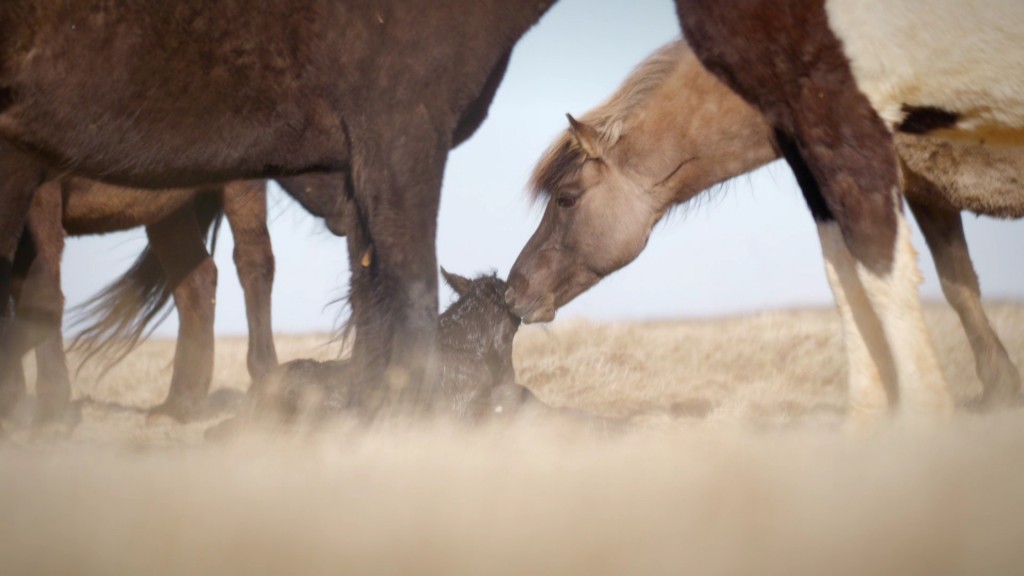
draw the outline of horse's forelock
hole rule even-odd
[[[682,39],[667,44],[638,65],[613,95],[602,104],[583,115],[580,121],[593,127],[599,132],[602,146],[609,148],[619,140],[629,119],[641,109],[650,95],[662,85],[667,77],[677,68],[684,55],[691,51],[689,47]],[[546,152],[532,174],[529,188],[533,202],[545,200],[565,179],[578,171],[586,159],[586,155],[569,130],[564,130]]]
[[[563,180],[576,172],[581,168],[586,156],[582,149],[567,130],[559,138],[547,151],[533,173],[530,180],[530,193],[533,201],[542,201],[550,196],[551,191],[559,187]]]

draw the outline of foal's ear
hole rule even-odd
[[[602,158],[601,139],[600,132],[595,128],[589,125],[576,120],[571,114],[566,114],[573,135],[581,147],[588,156],[594,158]]]
[[[469,291],[471,287],[472,281],[456,274],[450,273],[441,266],[441,272],[445,281],[460,297],[466,295]]]

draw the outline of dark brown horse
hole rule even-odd
[[[863,421],[885,414],[889,402],[882,382],[891,357],[903,412],[929,417],[949,413],[952,403],[920,311],[916,264],[899,198],[900,176],[893,144],[893,131],[922,134],[940,130],[977,142],[1019,144],[1024,143],[1024,49],[1019,32],[1024,26],[1024,4],[994,0],[970,4],[951,0],[755,0],[727,4],[712,0],[675,0],[684,34],[704,66],[763,114],[774,129],[779,148],[794,172],[819,229],[833,291],[843,314],[850,373],[850,402]]]
[[[708,187],[770,161],[780,153],[794,152],[788,133],[773,126],[704,70],[683,44],[664,50],[645,63],[608,103],[574,124],[553,146],[534,175],[534,188],[552,195],[543,221],[510,273],[510,303],[529,320],[547,320],[559,306],[636,257],[644,247],[651,228],[671,206],[687,200]],[[948,398],[922,325],[915,283],[916,273],[899,207],[898,187],[889,203],[892,213],[883,218],[874,202],[889,192],[872,192],[874,200],[862,201],[855,188],[836,208],[822,200],[810,171],[795,170],[819,225],[830,280],[843,315],[850,366],[852,420],[876,417],[888,403],[882,380],[898,382],[904,406],[911,410],[948,409]],[[966,253],[958,211],[969,207],[1007,216],[1006,201],[975,202],[959,191],[957,163],[984,167],[990,171],[1009,170],[1009,178],[992,177],[977,194],[1007,196],[1006,185],[1021,168],[1011,160],[1001,160],[999,151],[959,149],[945,163],[921,159],[937,157],[923,148],[933,143],[902,141],[904,156],[916,171],[906,188],[934,252],[946,292],[969,331],[989,403],[1000,403],[1017,396],[1020,378],[981,311],[974,274]],[[843,226],[860,230],[862,242],[883,240],[886,218],[900,222],[901,252],[890,254],[890,267],[899,256],[899,272],[882,273],[861,261],[867,248],[846,252],[856,242],[834,223],[855,216]],[[857,155],[865,143],[851,138],[855,131],[819,145],[818,151]],[[787,34],[765,31],[752,37],[769,43],[801,38],[805,32]],[[833,94],[836,86],[822,86],[820,96],[858,97],[857,87],[846,87],[852,94]],[[865,165],[836,176],[848,186]],[[812,76],[793,81],[795,87],[828,80]],[[821,66],[837,65],[840,76],[845,64],[826,59]],[[708,22],[715,24],[732,17],[711,15]],[[788,50],[778,47],[777,59],[784,63]],[[777,7],[782,15],[797,10]],[[880,121],[888,148],[893,147]],[[760,63],[768,70],[779,62]],[[945,173],[931,184],[938,171]]]
[[[86,0],[72,3],[54,0],[5,0],[0,7],[0,234],[0,318],[8,318],[11,261],[35,189],[47,179],[68,172],[116,184],[166,189],[239,179],[274,177],[312,171],[345,171],[354,208],[347,219],[355,358],[367,380],[380,382],[374,402],[422,406],[436,395],[437,266],[434,242],[440,185],[449,149],[472,134],[484,118],[517,39],[540,18],[555,0],[273,0],[254,7],[244,2]],[[10,328],[0,324],[0,349],[9,348]]]
[[[84,305],[83,321],[92,322],[74,342],[86,352],[86,358],[109,351],[109,366],[117,362],[141,341],[154,323],[166,316],[166,305],[173,296],[180,320],[177,349],[168,399],[152,411],[183,420],[199,415],[212,377],[214,345],[213,334],[216,269],[202,240],[222,212],[226,215],[236,241],[234,259],[245,298],[249,334],[248,369],[253,380],[262,377],[277,364],[271,325],[271,294],[274,272],[274,259],[266,224],[266,191],[263,181],[239,182],[207,189],[167,190],[155,196],[149,191],[104,185],[76,178],[45,184],[35,195],[25,235],[15,261],[15,292],[17,327],[22,342],[36,344],[38,421],[59,420],[68,404],[70,385],[62,336],[63,298],[60,286],[60,263],[65,233],[73,236],[110,232],[146,225],[149,245],[127,273]],[[345,207],[344,178],[312,174],[283,179],[279,183],[311,213],[323,218],[333,232],[342,236]],[[24,392],[23,373],[16,368],[13,380],[3,383],[4,413]]]

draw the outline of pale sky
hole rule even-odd
[[[474,137],[450,154],[443,187],[438,240],[439,262],[449,270],[466,276],[496,270],[503,278],[539,221],[540,208],[531,206],[524,191],[528,175],[544,150],[565,126],[565,112],[580,115],[611,94],[632,68],[658,47],[680,35],[672,0],[560,0],[517,46],[488,118]],[[700,208],[671,216],[656,229],[644,253],[634,263],[611,276],[559,312],[559,317],[611,321],[706,317],[782,308],[833,305],[814,225],[786,164],[778,163],[733,181]],[[275,332],[290,333],[329,331],[338,319],[339,307],[326,305],[346,290],[348,277],[344,243],[277,189],[270,194],[270,229],[277,259],[273,317]],[[1024,269],[1018,256],[1024,247],[1024,224],[964,215],[968,240],[986,299],[1024,300]],[[69,241],[64,260],[63,284],[69,307],[87,298],[126,269],[145,245],[144,232],[138,231]],[[225,225],[215,258],[219,269],[216,328],[218,335],[246,334],[244,303],[231,257],[232,237]],[[926,299],[942,299],[931,259],[915,226],[915,240],[925,281],[921,292]],[[173,337],[178,323],[173,315],[156,333]],[[441,307],[450,302],[450,292],[442,290]]]

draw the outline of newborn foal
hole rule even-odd
[[[512,344],[521,320],[510,312],[504,300],[506,283],[493,275],[468,279],[441,269],[446,282],[459,296],[439,318],[438,342],[444,405],[457,417],[478,422],[494,414],[509,415],[534,397],[529,390],[516,384],[512,356]],[[345,411],[360,412],[359,391],[352,389],[349,360],[320,361],[301,359],[283,364],[266,379],[250,388],[251,407],[255,412],[275,415],[288,422],[302,416],[320,417]]]

